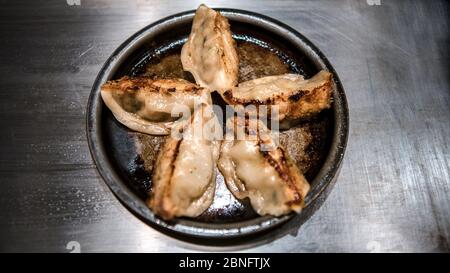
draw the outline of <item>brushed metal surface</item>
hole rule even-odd
[[[266,238],[266,243],[258,246],[244,245],[230,248],[204,247],[171,238],[147,226],[121,205],[98,175],[89,153],[85,132],[85,112],[90,89],[101,66],[117,46],[133,33],[156,20],[171,14],[195,8],[201,1],[80,1],[80,5],[69,5],[62,0],[49,3],[37,1],[2,1],[0,12],[0,32],[2,39],[0,54],[0,120],[2,131],[0,138],[0,251],[39,251],[70,252],[66,248],[71,241],[79,242],[81,252],[122,251],[152,252],[236,250],[240,251],[311,252],[374,252],[378,251],[421,252],[427,251],[446,252],[450,251],[450,142],[449,3],[445,1],[216,1],[203,1],[212,6],[245,9],[268,15],[297,29],[321,49],[338,72],[347,94],[351,124],[349,142],[338,182],[325,203],[299,231],[277,238]]]

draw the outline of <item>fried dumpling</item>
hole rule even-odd
[[[105,103],[112,112],[117,120],[130,129],[140,132],[155,135],[166,135],[170,133],[170,129],[173,124],[180,116],[178,110],[188,110],[192,111],[197,104],[210,101],[210,96],[209,91],[199,86],[182,79],[161,79],[157,80],[141,77],[136,78],[124,77],[123,78],[106,82],[101,89],[101,95]]]
[[[251,119],[239,117],[232,117],[227,122],[227,130],[232,133],[227,133],[226,139],[222,143],[218,166],[224,177],[227,185],[236,198],[241,199],[248,197],[253,207],[258,214],[279,216],[293,211],[298,212],[304,207],[304,199],[309,190],[309,185],[303,175],[285,150],[277,144],[271,132],[260,119]]]
[[[222,128],[212,110],[210,105],[202,104],[189,120],[177,123],[174,127],[171,134],[166,140],[158,155],[152,179],[152,189],[147,204],[154,213],[166,220],[181,216],[196,217],[206,210],[212,203],[215,191],[216,163],[219,156],[220,142],[222,135]]]
[[[190,72],[195,79],[196,83],[213,91],[223,92],[237,85],[239,62],[236,48],[236,44],[232,36],[228,20],[219,13],[202,4],[197,10],[193,22],[191,32],[187,41],[184,45],[181,52],[181,58],[183,69]]]
[[[232,105],[254,105],[256,106],[265,105],[269,106],[267,110],[269,115],[273,106],[278,106],[278,115],[277,119],[281,121],[285,120],[293,120],[306,118],[323,110],[330,107],[332,94],[332,74],[323,70],[311,78],[306,80],[301,75],[295,74],[286,74],[275,76],[269,76],[256,79],[241,83],[236,87],[224,92],[223,97],[226,102]]]

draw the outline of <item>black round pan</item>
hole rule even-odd
[[[144,28],[125,41],[109,58],[99,73],[92,89],[88,104],[87,115],[87,135],[91,153],[99,172],[109,187],[117,197],[127,208],[141,219],[155,228],[178,238],[198,243],[220,245],[234,244],[240,240],[250,240],[276,237],[299,228],[323,203],[335,182],[343,158],[347,140],[349,124],[347,104],[343,88],[335,71],[323,54],[305,37],[290,27],[266,16],[246,11],[231,9],[217,9],[229,20],[234,37],[237,41],[242,66],[246,72],[240,74],[240,80],[282,72],[298,73],[310,77],[323,68],[334,74],[334,88],[332,108],[323,112],[316,117],[282,133],[281,139],[300,167],[304,172],[311,185],[311,190],[307,196],[305,209],[299,214],[292,213],[281,217],[258,216],[246,201],[240,202],[233,198],[226,188],[222,176],[218,173],[216,199],[210,209],[195,219],[181,218],[168,222],[156,216],[144,203],[146,193],[151,187],[151,164],[164,138],[145,135],[132,132],[117,122],[102,101],[100,94],[101,85],[108,80],[118,78],[124,75],[134,76],[143,74],[151,76],[191,78],[181,69],[177,58],[183,44],[189,34],[195,11],[184,12],[160,20]],[[214,103],[223,104],[219,96],[213,96]],[[273,229],[281,225],[285,227]]]

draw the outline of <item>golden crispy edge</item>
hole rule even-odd
[[[111,92],[115,91],[132,92],[142,91],[147,92],[156,92],[165,93],[182,92],[199,94],[206,89],[197,85],[189,82],[183,79],[158,79],[156,80],[144,77],[131,77],[125,76],[119,79],[107,81],[102,87],[102,91],[107,91]]]
[[[274,168],[277,172],[282,181],[284,181],[286,186],[285,191],[286,195],[289,199],[286,204],[288,207],[297,212],[304,207],[304,199],[309,190],[310,186],[306,179],[300,171],[284,148],[279,145],[276,149],[269,151],[263,151],[261,148],[259,150],[266,162]],[[243,122],[241,118],[234,117],[233,125],[236,129],[237,126],[244,126],[245,134],[248,135],[258,133],[253,131],[249,131],[249,119],[245,117]],[[228,182],[226,178],[227,185],[230,184],[243,186],[241,188],[245,189],[245,184],[239,179],[235,173],[231,177],[227,176]],[[263,128],[264,133],[271,133],[260,120],[252,120],[252,122],[256,122],[258,127],[256,128]],[[259,135],[257,135],[258,139],[257,145],[261,147],[262,144],[271,144],[272,140],[267,141],[263,141]],[[242,199],[249,195],[241,191],[240,192],[233,191],[237,198]],[[224,160],[232,160],[228,158]],[[225,142],[221,145],[225,145]]]
[[[245,99],[236,97],[233,93],[233,90],[228,90],[223,93],[223,97],[226,102],[232,105],[241,105],[245,106],[250,105],[274,105],[287,106],[287,110],[286,113],[279,113],[287,118],[292,119],[306,118],[321,111],[330,107],[331,106],[332,90],[332,75],[330,72],[324,83],[312,89],[300,89],[287,96],[283,94],[274,94],[264,100],[252,99]],[[268,115],[272,114],[269,107],[268,111]]]

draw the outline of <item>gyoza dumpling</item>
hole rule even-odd
[[[179,113],[174,110],[193,110],[194,106],[202,102],[209,102],[210,98],[209,91],[197,85],[191,83],[182,79],[165,79],[155,80],[147,78],[136,78],[124,77],[118,80],[109,81],[104,84],[101,89],[101,95],[105,103],[112,112],[118,121],[133,130],[144,133],[155,135],[166,135],[170,133],[170,129],[174,121],[180,117],[172,116],[172,111]]]
[[[231,134],[227,134],[226,138],[222,143],[221,151],[218,166],[222,173],[229,189],[237,199],[249,198],[252,206],[258,214],[263,215],[269,214],[277,216],[286,214],[292,211],[298,212],[304,207],[304,199],[309,190],[309,184],[285,150],[275,142],[272,134],[260,120],[237,117],[233,117],[227,121],[227,131],[234,130]]]
[[[177,124],[159,152],[155,166],[155,170],[152,179],[152,189],[147,203],[154,213],[165,219],[170,219],[181,216],[196,217],[206,210],[212,203],[215,191],[216,163],[219,155],[220,143],[222,136],[222,129],[216,117],[212,111],[210,105],[202,104],[194,113],[192,117],[188,120]]]
[[[219,13],[202,4],[197,10],[193,22],[191,33],[181,52],[181,58],[183,69],[190,72],[195,79],[196,83],[213,91],[223,92],[237,85],[239,62],[234,39],[232,37],[228,20]]]
[[[329,108],[331,104],[332,90],[332,74],[326,71],[322,70],[313,77],[306,80],[301,75],[295,74],[286,74],[275,76],[269,76],[256,79],[241,83],[236,87],[224,92],[223,97],[226,102],[232,105],[268,105],[268,114],[270,114],[272,106],[278,106],[279,115],[277,120],[292,120],[305,118],[317,113],[324,109]]]

